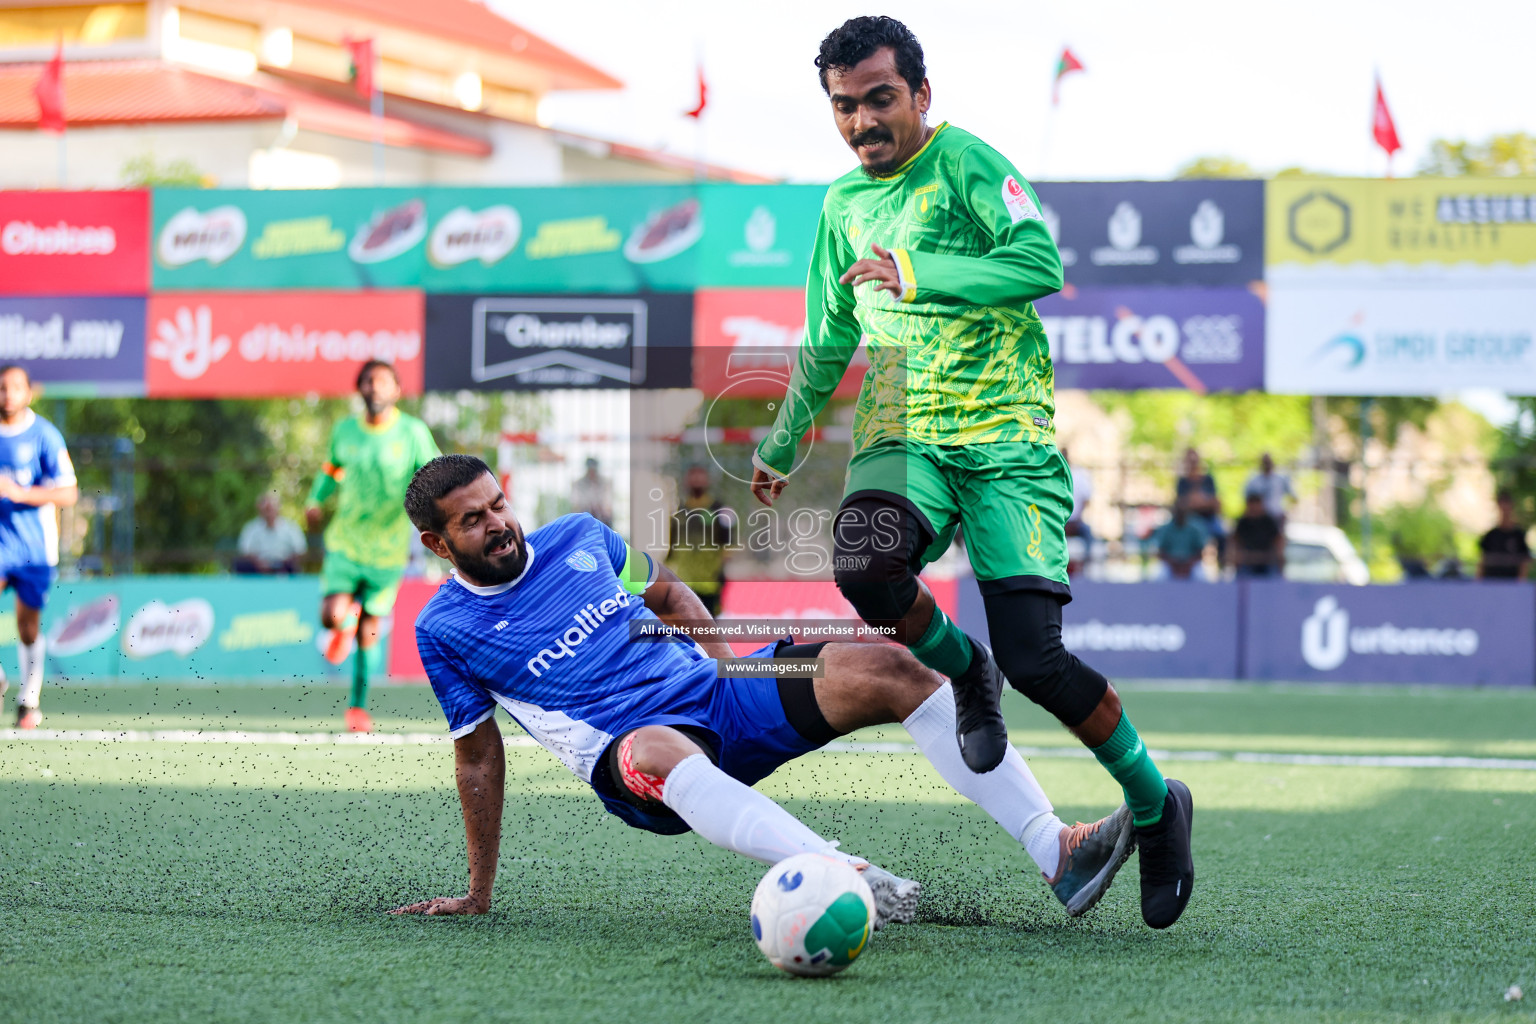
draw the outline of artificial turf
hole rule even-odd
[[[6,966],[0,1021],[708,1021],[1536,1020],[1536,771],[1169,761],[1196,794],[1197,889],[1185,918],[1166,934],[1146,930],[1138,916],[1135,857],[1102,903],[1081,920],[1067,920],[1021,850],[980,812],[949,794],[916,753],[818,753],[784,768],[760,787],[845,847],[926,885],[918,923],[882,932],[850,970],[830,980],[790,979],[771,968],[752,945],[745,912],[761,868],[689,837],[658,838],[623,827],[544,751],[511,746],[501,870],[493,913],[478,919],[393,918],[383,911],[402,902],[463,892],[463,841],[448,745],[374,746],[0,740],[0,959]],[[1153,746],[1177,750],[1409,753],[1528,757],[1536,753],[1536,693],[1432,690],[1180,689],[1129,687],[1126,702]],[[342,691],[335,688],[127,687],[49,690],[45,728],[335,730]],[[1119,801],[1113,782],[1090,760],[1036,756],[1030,764],[1066,819],[1099,817]],[[376,694],[383,732],[440,731],[429,691],[401,686]],[[1065,747],[1071,740],[1020,702],[1008,705],[1016,742]],[[1504,1001],[1511,984],[1533,993],[1524,1003]]]

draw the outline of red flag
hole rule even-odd
[[[66,129],[64,106],[62,39],[60,40],[54,56],[44,68],[35,88],[39,112],[38,124],[39,130],[63,133]]]
[[[1386,151],[1389,159],[1402,148],[1384,94],[1379,75],[1376,80],[1376,85],[1373,121],[1373,134],[1375,142]]]
[[[349,52],[351,63],[349,75],[358,94],[366,98],[371,98],[374,90],[375,56],[373,39],[354,39],[349,36],[343,36],[343,44]]]
[[[698,98],[697,105],[693,108],[684,112],[684,116],[690,117],[696,120],[700,119],[707,105],[707,87],[701,62],[697,69],[698,89]]]
[[[1053,81],[1052,103],[1056,106],[1059,102],[1059,85],[1062,79],[1069,73],[1086,70],[1083,64],[1068,48],[1064,47],[1058,60]]]

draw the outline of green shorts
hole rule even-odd
[[[969,558],[983,594],[1020,590],[1043,590],[1070,600],[1064,527],[1072,508],[1072,485],[1069,467],[1056,446],[1020,441],[948,446],[909,441],[887,441],[855,453],[848,469],[843,505],[858,497],[886,497],[915,514],[932,539],[920,557],[924,567],[944,554],[961,526]]]
[[[320,578],[322,595],[349,594],[359,599],[365,614],[376,617],[388,616],[393,609],[405,568],[383,568],[362,565],[336,552],[328,552],[323,559]]]

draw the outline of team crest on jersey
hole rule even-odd
[[[1001,190],[1001,196],[1005,207],[1008,211],[1011,218],[1011,222],[1015,224],[1024,219],[1043,220],[1042,216],[1031,199],[1026,189],[1010,174],[1004,180]]]
[[[912,202],[913,214],[918,221],[924,223],[930,221],[938,204],[939,184],[933,183],[914,190]]]
[[[593,572],[599,567],[595,557],[585,550],[579,550],[566,557],[565,561],[568,566],[577,571],[584,572]]]

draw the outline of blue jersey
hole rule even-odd
[[[426,671],[455,738],[469,734],[500,705],[538,742],[553,752],[580,778],[591,783],[594,766],[617,734],[648,724],[685,724],[710,720],[710,702],[717,684],[717,664],[693,643],[632,641],[632,631],[660,621],[624,583],[631,549],[618,534],[589,515],[573,513],[528,534],[528,562],[518,579],[494,587],[474,587],[454,576],[442,584],[416,622],[417,645]],[[647,581],[654,579],[655,565],[640,553]]]
[[[75,473],[61,434],[50,422],[28,410],[20,424],[10,428],[0,425],[0,473],[24,487],[66,486],[76,483]],[[58,560],[58,532],[55,506],[51,505],[35,506],[0,500],[0,568],[30,565],[56,565]]]

